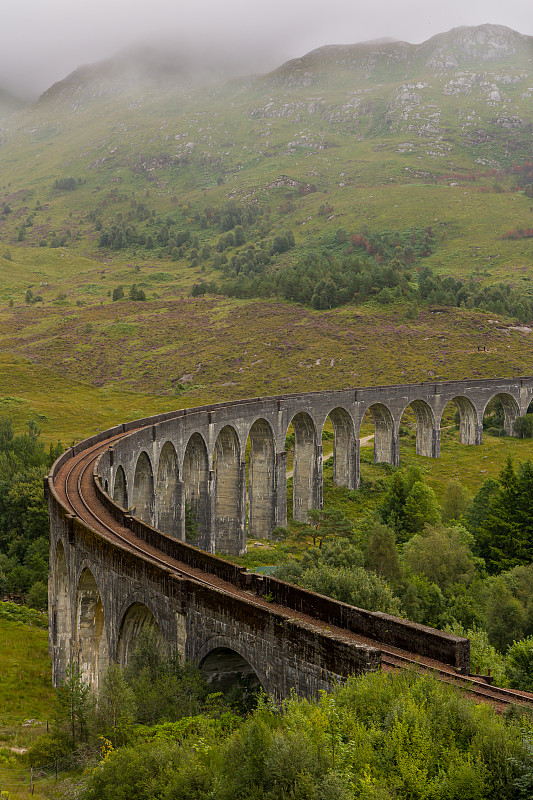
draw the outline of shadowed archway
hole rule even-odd
[[[78,586],[76,605],[76,640],[78,656],[78,662],[83,680],[97,690],[108,664],[108,645],[106,628],[101,597],[96,581],[91,571],[87,567],[81,574]]]
[[[134,508],[133,514],[147,524],[153,524],[154,500],[154,484],[152,466],[149,458],[146,452],[142,451],[139,456],[137,461],[134,478],[134,483],[132,495],[132,504]]]
[[[453,397],[453,401],[457,407],[459,414],[459,440],[461,444],[474,445],[482,444],[482,425],[478,423],[478,415],[473,404],[468,398],[461,396]]]
[[[126,477],[123,467],[119,465],[116,472],[113,493],[113,500],[120,506],[126,510],[128,507],[128,497]]]
[[[122,667],[126,667],[131,653],[137,645],[141,632],[145,630],[156,632],[157,636],[157,642],[162,645],[163,643],[163,637],[159,626],[153,614],[144,604],[138,602],[131,605],[128,609],[123,618],[120,628],[117,650],[117,661]]]
[[[246,549],[246,542],[244,512],[245,504],[245,463],[241,463],[239,439],[234,429],[230,426],[225,426],[220,432],[215,443],[214,460],[215,495],[215,550],[219,553],[241,555]]]
[[[436,426],[435,416],[431,407],[425,401],[418,399],[414,399],[404,410],[404,415],[409,409],[413,412],[416,422],[416,454],[424,457],[435,458],[439,457],[440,453],[440,429]]]
[[[156,502],[157,524],[158,529],[178,539],[184,539],[184,510],[182,500],[182,485],[179,480],[177,452],[171,442],[165,442],[160,454],[156,487]]]
[[[275,525],[275,451],[274,438],[270,424],[261,418],[252,425],[249,435],[250,447],[249,451],[248,492],[249,504],[248,527],[248,536],[268,539]]]
[[[239,700],[240,705],[245,707],[249,705],[251,699],[254,704],[253,698],[263,686],[254,669],[245,658],[233,649],[226,647],[216,647],[202,661],[200,666],[213,692],[226,692],[232,688],[240,695]]]
[[[514,429],[514,422],[520,415],[520,409],[518,403],[512,395],[505,393],[498,393],[492,397],[485,407],[485,412],[496,404],[500,404],[501,409],[503,412],[503,429],[506,436],[515,436],[517,435]]]
[[[328,417],[333,424],[334,432],[333,471],[333,482],[338,486],[344,486],[354,490],[359,484],[358,444],[353,421],[349,413],[344,408],[336,408],[329,413]]]

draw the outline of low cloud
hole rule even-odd
[[[483,0],[457,0],[436,4],[421,0],[377,0],[368,4],[355,0],[274,0],[246,3],[242,0],[200,0],[187,4],[168,0],[26,0],[3,0],[0,36],[0,86],[33,97],[81,65],[107,58],[126,48],[146,42],[197,49],[201,52],[223,54],[239,72],[256,72],[274,68],[284,61],[326,44],[359,42],[384,36],[419,43],[435,34],[460,25],[475,25],[487,22],[505,25],[533,36],[533,18],[529,0]]]

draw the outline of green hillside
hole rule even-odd
[[[501,26],[456,29],[419,45],[397,43],[323,47],[262,77],[203,83],[183,69],[162,75],[139,54],[134,77],[121,59],[81,69],[48,90],[37,103],[5,120],[0,157],[0,343],[3,352],[84,383],[177,396],[188,404],[200,399],[393,381],[529,373],[533,212],[532,208],[533,40]]]

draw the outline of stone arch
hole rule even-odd
[[[478,424],[478,415],[474,405],[469,398],[462,396],[457,396],[452,399],[458,409],[460,418],[459,433],[459,440],[461,444],[474,445],[481,444],[482,440],[482,425]]]
[[[198,433],[193,433],[189,439],[184,454],[182,477],[184,488],[185,501],[197,524],[198,530],[198,536],[192,543],[207,550],[211,550],[210,535],[209,471],[209,462],[207,448],[203,437]]]
[[[245,502],[245,463],[241,463],[239,438],[233,427],[226,425],[220,432],[216,440],[214,454],[215,508],[215,550],[221,553],[241,555],[246,549],[244,514]]]
[[[424,401],[419,399],[415,399],[406,406],[403,413],[409,408],[413,411],[416,421],[416,453],[421,456],[428,457],[438,457],[440,453],[440,431],[437,427],[433,410],[429,404]]]
[[[355,489],[359,483],[358,455],[357,448],[358,444],[355,432],[355,427],[351,415],[341,406],[330,411],[328,417],[332,421],[334,429],[333,474],[333,482],[339,486],[346,486],[350,489]]]
[[[256,666],[248,656],[243,654],[240,646],[234,642],[223,637],[217,636],[207,642],[201,649],[198,655],[197,660],[209,683],[215,683],[221,688],[226,688],[239,680],[239,675],[249,679],[256,688],[263,687],[268,693],[274,689],[270,686],[265,674]]]
[[[315,423],[307,412],[299,412],[291,420],[295,436],[293,471],[293,518],[306,523],[308,511],[312,508],[322,508],[322,448],[318,445]]]
[[[154,503],[155,496],[154,493],[154,484],[152,467],[150,459],[146,452],[142,451],[137,460],[135,471],[132,497],[133,515],[150,525],[153,521]]]
[[[248,529],[249,535],[253,537],[268,538],[275,526],[275,476],[276,462],[274,436],[270,423],[263,419],[257,419],[250,428],[249,437],[250,443],[248,481],[248,496],[249,500]]]
[[[399,457],[398,442],[393,419],[390,409],[382,403],[375,403],[370,406],[368,410],[372,416],[375,427],[374,442],[374,459],[375,463],[388,463],[397,466],[399,463]]]
[[[120,624],[117,651],[117,661],[123,667],[127,666],[130,654],[134,650],[141,632],[146,629],[151,629],[157,632],[161,645],[164,641],[161,629],[154,616],[147,606],[139,602],[135,602],[128,607],[123,616]]]
[[[504,428],[506,436],[516,436],[513,427],[515,421],[520,415],[520,408],[518,403],[514,397],[510,394],[501,392],[490,398],[483,410],[484,413],[490,401],[495,399],[499,400],[502,406],[504,414]]]
[[[202,662],[200,666],[208,683],[212,686],[211,691],[224,691],[237,683],[242,687],[254,691],[260,690],[262,685],[253,667],[236,650],[221,647],[211,651]]]
[[[94,575],[88,567],[82,571],[78,584],[76,603],[76,639],[79,665],[82,678],[97,691],[108,664],[108,645],[107,634],[101,597]]]
[[[70,660],[70,641],[72,637],[70,607],[70,584],[64,546],[60,539],[56,546],[53,579],[53,596],[51,606],[52,618],[51,622],[53,651],[54,685],[58,685],[65,676],[66,668]]]
[[[116,471],[113,493],[113,500],[120,506],[126,510],[128,507],[128,499],[127,482],[125,472],[122,466],[120,464]]]
[[[173,444],[168,440],[161,450],[159,461],[156,488],[156,505],[157,519],[156,524],[158,529],[179,539],[184,539],[184,510],[182,500],[182,485],[179,480],[179,471],[177,454]]]

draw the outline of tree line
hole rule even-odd
[[[440,305],[470,309],[477,308],[499,314],[506,314],[527,322],[533,318],[533,298],[529,292],[515,290],[508,282],[483,286],[472,277],[467,281],[437,274],[429,267],[419,263],[434,251],[436,237],[431,227],[401,231],[386,231],[370,233],[364,228],[360,233],[348,235],[344,229],[324,237],[321,243],[298,253],[297,257],[280,269],[272,269],[270,258],[263,258],[261,247],[253,245],[241,248],[228,259],[213,261],[213,266],[222,270],[223,278],[217,282],[200,281],[192,289],[194,295],[210,293],[242,298],[277,296],[318,309],[329,309],[349,303],[360,304],[373,300],[385,305],[399,301],[406,301],[415,312],[418,305]]]
[[[310,510],[307,524],[290,521],[290,530],[276,529],[278,539],[314,543],[302,551],[280,545],[281,563],[274,572],[280,578],[361,608],[398,615],[417,622],[469,636],[472,647],[472,669],[491,670],[499,684],[533,691],[533,466],[529,460],[516,467],[508,459],[497,481],[489,477],[472,498],[457,478],[449,481],[440,505],[418,466],[396,469],[390,477],[365,485],[355,492],[330,484],[332,466],[325,466],[325,508]],[[362,509],[362,515],[356,522],[347,515],[352,498]]]
[[[29,606],[39,609],[46,609],[49,550],[49,533],[48,510],[44,497],[43,478],[63,449],[60,443],[46,449],[40,439],[40,433],[35,421],[29,420],[27,433],[15,434],[11,419],[0,416],[0,594],[23,599]]]

